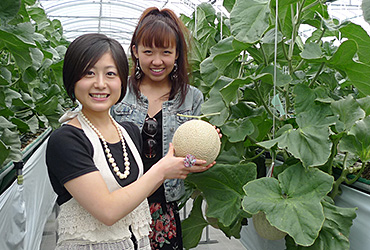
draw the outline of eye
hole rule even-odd
[[[152,52],[153,51],[146,49],[148,50],[144,50],[143,53],[146,54],[151,54]]]
[[[94,76],[95,73],[94,72],[90,70],[90,71],[87,72],[85,76],[87,77],[92,76]]]
[[[117,73],[113,71],[108,71],[110,72],[107,72],[108,77],[113,77],[117,76]]]

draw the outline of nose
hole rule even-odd
[[[103,89],[107,86],[106,85],[105,79],[103,74],[99,74],[96,76],[96,80],[94,86],[96,87],[94,88]]]
[[[152,62],[153,65],[160,65],[164,62],[163,61],[160,55],[155,55]]]

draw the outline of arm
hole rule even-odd
[[[119,220],[124,217],[134,209],[145,199],[162,184],[165,179],[174,179],[172,178],[184,179],[191,172],[201,172],[210,168],[213,164],[206,167],[200,166],[206,162],[198,159],[196,165],[191,168],[184,167],[184,158],[173,156],[173,147],[171,143],[168,154],[158,162],[138,180],[127,186],[110,193],[102,177],[98,171],[92,172],[73,179],[65,183],[65,187],[78,202],[82,206],[98,220],[107,225],[112,225]]]

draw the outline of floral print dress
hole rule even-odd
[[[162,184],[148,199],[150,207],[150,211],[152,218],[151,231],[149,236],[152,250],[183,250],[181,224],[177,203],[173,202],[167,203],[165,199],[164,188]],[[162,158],[162,123],[161,125],[162,117],[162,112],[158,112],[154,117],[157,122],[157,131],[154,136],[150,136],[142,132],[142,136],[144,145],[143,156],[144,170],[146,171],[159,160]],[[155,141],[155,148],[151,143],[151,151],[152,157],[148,158],[145,153],[146,149],[145,148],[148,141],[152,142],[153,138]]]

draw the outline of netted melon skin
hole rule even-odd
[[[217,157],[219,153],[221,141],[219,135],[214,127],[209,123],[205,121],[201,120],[191,120],[184,123],[175,131],[173,139],[173,143],[175,151],[175,155],[179,157],[184,157],[188,154],[192,154],[198,159],[206,160],[207,162],[205,165],[212,163]]]
[[[279,240],[285,237],[286,233],[281,231],[275,227],[270,224],[266,218],[266,214],[260,211],[259,213],[253,215],[253,221],[254,227],[259,236],[266,239],[271,240]]]

